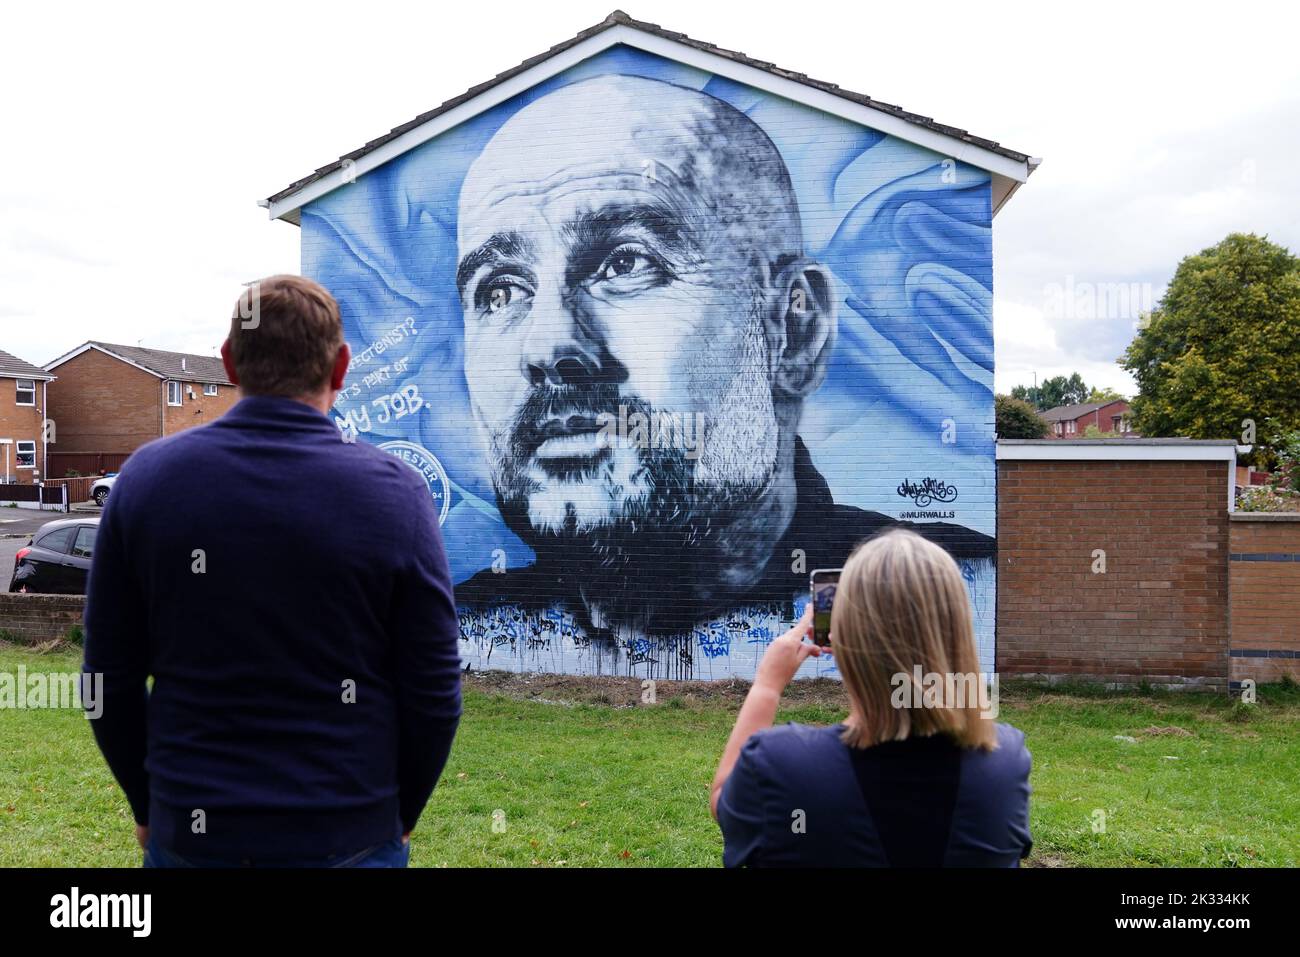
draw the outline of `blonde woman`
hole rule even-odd
[[[831,647],[849,698],[850,711],[843,723],[827,728],[790,723],[772,728],[780,696],[806,658],[824,653],[810,642],[811,612],[767,649],[726,747],[712,786],[711,807],[724,836],[725,866],[1016,866],[1032,847],[1028,826],[1030,756],[1020,731],[994,721],[988,699],[974,690],[983,686],[965,583],[955,562],[942,548],[908,531],[894,529],[859,546],[844,565],[832,610]]]

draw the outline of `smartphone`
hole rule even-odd
[[[814,643],[822,647],[828,647],[830,643],[830,634],[832,605],[842,569],[816,569],[810,573],[810,594],[813,607]]]

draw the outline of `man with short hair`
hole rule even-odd
[[[102,520],[88,587],[84,670],[103,674],[103,715],[93,724],[96,739],[130,803],[147,866],[406,866],[410,834],[446,762],[461,710],[455,604],[438,522],[428,488],[416,471],[391,455],[344,434],[327,418],[351,360],[336,302],[324,288],[298,276],[274,276],[252,286],[237,309],[221,357],[241,400],[219,420],[148,444],[134,453],[122,471]]]

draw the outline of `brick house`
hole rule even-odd
[[[55,377],[47,371],[0,350],[0,460],[0,481],[31,484],[46,471],[46,444],[42,422],[46,418],[47,386]]]
[[[89,475],[103,468],[113,472],[132,451],[149,441],[215,420],[235,403],[236,389],[225,374],[220,358],[91,341],[46,364],[45,370],[58,376],[49,389],[49,409],[56,428],[57,450],[51,450],[51,471],[60,475],[70,468]]]
[[[1129,403],[1123,399],[1105,403],[1088,403],[1060,406],[1045,411],[1039,415],[1050,424],[1051,430],[1047,438],[1063,439],[1084,437],[1088,426],[1095,426],[1103,433],[1112,433],[1126,437],[1137,437],[1137,433],[1132,431],[1129,413]]]

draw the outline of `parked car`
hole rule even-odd
[[[103,477],[93,482],[91,488],[91,496],[97,506],[103,506],[116,479],[116,474]]]
[[[26,546],[17,552],[9,592],[84,594],[99,522],[98,516],[51,521],[40,527]]]

